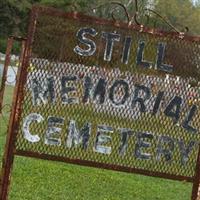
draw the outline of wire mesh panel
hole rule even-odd
[[[157,35],[139,31],[133,28],[119,27],[93,19],[78,15],[74,18],[68,14],[64,17],[52,15],[45,10],[40,10],[36,23],[31,54],[26,83],[23,88],[24,96],[19,131],[17,135],[16,150],[56,156],[77,160],[96,162],[102,165],[112,165],[164,173],[177,176],[194,177],[197,157],[199,148],[199,114],[198,105],[199,94],[198,83],[199,72],[198,68],[199,42],[192,42],[167,34]],[[197,82],[195,86],[192,82]]]
[[[15,141],[15,154],[69,162],[74,163],[143,174],[193,182],[196,176],[196,166],[199,149],[199,131],[200,127],[199,120],[199,38],[184,37],[173,33],[165,33],[149,30],[143,27],[138,27],[90,17],[75,13],[64,13],[47,8],[37,7],[34,11],[34,16],[30,30],[27,62],[24,62],[24,70],[22,71],[19,101],[20,112]]]

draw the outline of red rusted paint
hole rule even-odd
[[[0,92],[0,114],[2,113],[3,101],[4,94],[5,88],[7,77],[8,68],[10,63],[11,56],[11,52],[14,40],[13,37],[9,37],[11,38],[8,38],[7,44],[6,55],[5,62],[4,66],[2,79],[1,83]]]
[[[79,13],[74,12],[72,13],[66,13],[52,8],[40,7],[33,7],[28,36],[25,50],[23,54],[23,59],[22,66],[19,71],[17,77],[17,85],[14,96],[12,113],[10,118],[8,136],[7,138],[6,149],[4,157],[2,173],[0,200],[6,200],[8,196],[8,192],[10,180],[12,165],[13,165],[14,155],[17,155],[55,161],[59,161],[81,165],[101,168],[132,173],[136,173],[145,175],[170,179],[174,180],[187,181],[193,183],[192,200],[196,200],[197,199],[199,183],[200,183],[200,151],[199,153],[196,168],[196,174],[194,178],[189,177],[172,175],[150,171],[144,170],[134,169],[136,168],[121,167],[114,165],[104,164],[96,162],[92,162],[83,160],[75,160],[62,157],[55,156],[26,151],[17,151],[15,148],[15,140],[17,132],[19,128],[19,120],[21,113],[22,105],[22,101],[24,96],[23,91],[23,87],[26,81],[27,77],[27,67],[29,63],[29,59],[31,52],[31,45],[33,41],[35,25],[37,21],[37,16],[42,13],[52,16],[72,18],[77,19],[81,22],[88,21],[92,21],[100,25],[113,25],[113,21],[109,20],[100,19],[95,17],[89,17]],[[116,27],[140,31],[147,33],[152,34],[158,37],[169,36],[177,40],[181,40],[183,39],[190,42],[200,42],[200,37],[198,36],[195,37],[186,35],[183,37],[178,34],[173,32],[168,33],[158,30],[154,29],[150,29],[145,27],[133,25],[129,26],[125,23],[115,22]]]

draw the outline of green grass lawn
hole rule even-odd
[[[16,157],[15,159],[13,172],[12,174],[11,187],[9,195],[9,200],[189,200],[191,195],[192,184],[183,182],[167,180],[142,176],[133,174],[114,172],[106,170],[83,167],[62,163],[38,160],[29,158]],[[3,121],[0,117],[0,145],[1,155],[3,154],[4,142],[5,144],[6,130],[8,117],[8,113]],[[5,98],[5,103],[10,103],[12,96],[12,87],[7,87]]]

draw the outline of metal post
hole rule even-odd
[[[197,199],[198,197],[200,182],[200,149],[199,151],[196,167],[196,172],[194,180],[192,192],[192,196],[191,200],[199,200]]]
[[[23,66],[22,65],[24,54],[25,50],[26,40],[25,38],[24,40],[22,40],[21,48],[21,52],[19,60],[19,67]]]
[[[0,90],[0,114],[2,113],[3,101],[4,94],[6,81],[7,79],[7,75],[8,69],[10,62],[11,53],[14,39],[15,38],[11,37],[9,38],[8,39],[6,53],[6,55],[4,67],[2,79]]]
[[[16,81],[16,85],[15,87],[13,100],[12,107],[12,111],[10,116],[8,133],[7,138],[4,156],[3,159],[1,176],[0,195],[0,200],[7,200],[8,198],[8,191],[10,183],[10,178],[11,170],[13,165],[14,157],[14,147],[15,137],[17,129],[16,119],[18,116],[18,104],[19,102],[17,101],[19,97],[20,93],[20,84],[19,80],[21,75],[22,67],[21,68],[24,59],[25,51],[25,46],[26,42],[23,38],[22,43],[22,47],[20,57],[20,65],[17,72]],[[9,53],[11,50],[12,46],[9,46]],[[12,37],[12,43],[15,38]],[[7,66],[9,63],[8,61]]]
[[[8,132],[6,142],[5,151],[3,159],[1,176],[0,191],[0,200],[7,200],[8,198],[8,194],[12,169],[13,165],[15,150],[15,141],[19,126],[19,119],[21,112],[21,105],[23,97],[23,87],[26,80],[26,72],[29,62],[31,39],[33,38],[32,33],[32,29],[35,27],[37,14],[35,8],[33,8],[31,13],[31,17],[29,35],[28,33],[29,38],[27,39],[20,38],[16,37],[14,37],[15,40],[22,41],[22,50],[20,58],[20,66],[17,72],[16,83],[12,105],[12,109],[10,117],[9,124]]]

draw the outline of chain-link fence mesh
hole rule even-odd
[[[32,152],[77,160],[88,161],[100,163],[100,166],[109,165],[131,168],[191,178],[195,176],[196,163],[199,147],[199,113],[198,109],[199,99],[199,65],[198,61],[199,49],[199,42],[191,41],[169,34],[156,34],[146,33],[136,28],[129,28],[125,25],[118,27],[109,22],[79,15],[66,14],[61,16],[54,13],[45,11],[38,14],[32,46],[32,50],[26,85],[23,87],[24,96],[22,112],[20,120],[20,128],[17,136],[16,147],[17,151]],[[77,45],[86,51],[87,46],[79,41],[77,35],[81,28],[93,28],[96,32],[96,37],[86,34],[89,39],[94,41],[96,45],[96,50],[93,56],[82,56],[75,53],[74,49]],[[114,43],[111,61],[105,61],[106,39],[101,35],[105,33],[116,33],[119,37],[119,41]],[[167,73],[155,68],[160,46],[166,44],[165,55],[161,62],[173,65],[172,73]],[[127,65],[122,62],[125,37],[130,37],[132,41]],[[141,51],[144,46],[142,60],[139,60],[139,51]],[[140,101],[139,97],[145,99],[144,107]]]

